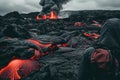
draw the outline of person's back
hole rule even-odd
[[[120,32],[120,19],[115,18],[107,20],[105,24],[103,26],[101,30],[100,36],[99,38],[93,46],[94,47],[91,47],[85,50],[85,52],[83,56],[83,60],[81,65],[80,76],[80,80],[91,80],[89,79],[96,80],[116,80],[115,76],[118,70],[119,72],[120,68],[119,70],[120,58],[120,50],[119,52],[120,46],[120,36],[119,38]]]

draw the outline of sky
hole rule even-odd
[[[120,0],[71,0],[71,1],[64,5],[63,6],[63,10],[99,10],[97,9],[102,10],[100,9],[105,10],[120,10]],[[38,11],[36,12],[41,11],[42,7],[39,5],[39,1],[41,0],[0,0],[0,15],[3,15],[9,12],[16,11],[20,12],[21,13],[26,13],[33,12]]]

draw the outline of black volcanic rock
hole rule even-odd
[[[11,12],[3,16],[5,18],[15,18],[22,19],[23,17],[16,11],[12,12]]]
[[[22,17],[27,18],[34,18],[34,20],[39,13],[40,12],[38,12],[30,12],[32,13],[25,14],[21,14]]]
[[[69,16],[68,18],[53,20],[42,20],[38,21],[34,19],[38,13],[37,12],[33,13],[25,14],[20,14],[17,12],[8,13],[8,14],[0,18],[0,56],[5,56],[4,58],[5,60],[3,61],[1,57],[0,60],[0,65],[4,65],[7,64],[3,62],[7,60],[12,56],[8,54],[17,53],[13,55],[20,57],[21,58],[31,57],[32,56],[34,52],[29,48],[33,48],[35,49],[39,48],[35,44],[27,42],[28,40],[32,38],[34,40],[38,41],[38,43],[42,43],[43,45],[47,43],[57,43],[55,44],[51,44],[55,46],[45,48],[41,48],[42,52],[46,52],[47,56],[41,56],[39,60],[38,60],[41,65],[41,69],[36,72],[31,73],[31,74],[26,77],[21,79],[22,80],[79,80],[79,72],[80,68],[79,67],[81,63],[81,59],[83,52],[87,47],[95,42],[95,40],[87,38],[88,37],[83,36],[83,32],[93,32],[97,33],[101,28],[95,26],[91,26],[92,19],[93,20],[95,20],[101,23],[105,21],[107,19],[112,17],[116,17],[120,18],[120,11],[101,11],[97,10],[93,11],[68,11]],[[84,22],[88,25],[85,27],[74,26],[75,21]],[[57,44],[57,49],[52,49],[50,48],[56,47]],[[68,45],[66,46],[68,47],[63,47],[63,43],[65,43],[65,46]],[[48,53],[51,51],[53,53]],[[2,80],[1,77],[0,80]]]
[[[10,24],[12,25],[7,25],[2,29],[0,33],[0,37],[4,37],[4,36],[12,38],[21,38],[26,39],[31,38],[31,35],[30,34],[25,28],[15,24]]]
[[[34,55],[34,50],[30,50],[30,48],[37,49],[38,49],[37,46],[31,43],[26,41],[27,40],[20,40],[16,38],[13,39],[11,38],[12,39],[4,37],[0,39],[0,54],[1,52],[0,57],[0,68],[3,66],[7,65],[9,61],[10,62],[11,61],[13,56],[15,56],[22,59],[27,59]]]
[[[73,21],[84,21],[89,23],[91,20],[96,20],[102,23],[103,22],[110,18],[120,18],[120,11],[118,10],[84,10],[80,11],[68,11],[69,15],[70,14],[69,18],[71,18],[68,20]]]
[[[39,71],[34,74],[34,78],[33,76],[30,76],[22,80],[80,80],[78,79],[79,75],[79,66],[81,62],[80,63],[81,59],[81,55],[83,51],[84,50],[82,50],[78,49],[80,50],[69,52],[61,53],[57,53],[45,56],[46,57],[43,57],[38,61],[44,65],[40,65],[43,67],[39,70],[41,71]]]

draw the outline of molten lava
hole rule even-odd
[[[46,55],[50,53],[49,51],[45,52],[45,53],[41,51],[41,48],[48,48],[52,50],[50,51],[55,51],[53,50],[57,47],[65,46],[63,47],[67,46],[67,43],[56,45],[54,45],[50,43],[44,44],[42,43],[38,40],[32,39],[28,39],[27,41],[32,43],[36,45],[38,48],[38,50],[37,50],[33,48],[29,48],[33,50],[34,50],[34,55],[29,59],[24,60],[22,59],[16,59],[16,58],[13,60],[9,62],[9,64],[1,69],[0,70],[0,77],[6,80],[20,80],[20,79],[25,77],[29,75],[32,71],[36,71],[39,70],[40,66],[38,61],[35,60],[37,60],[42,56]]]
[[[42,16],[41,17],[39,16],[36,17],[36,20],[40,20],[51,19],[57,19],[58,17],[56,12],[55,11],[51,11],[49,15],[45,14]]]
[[[95,33],[90,33],[84,32],[83,34],[84,36],[89,38],[98,39],[100,35]]]
[[[40,58],[40,54],[41,54],[40,50],[37,50],[33,48],[29,48],[33,50],[34,50],[34,54],[31,58],[26,60],[20,59],[16,59],[16,56],[15,59],[11,58],[14,59],[10,61],[9,64],[1,69],[0,70],[0,77],[6,80],[19,80],[24,77],[28,76],[32,71],[36,71],[39,70],[40,66],[38,61],[35,60],[38,60]],[[39,46],[43,46],[41,45],[38,43],[36,43],[38,42],[34,40],[33,42],[39,45]]]
[[[51,48],[49,49],[53,50],[51,49],[55,47],[50,43],[46,43],[44,44],[42,43],[38,40],[32,39],[28,39],[28,41],[36,45],[37,47],[38,45],[39,51],[37,50],[35,50],[35,55],[30,59],[35,59],[36,60],[40,58],[42,56],[46,55],[47,53],[41,51],[41,48]]]
[[[43,47],[48,48],[48,47],[53,45],[49,43],[43,44],[38,40],[32,39],[28,39],[28,41],[40,47]]]
[[[57,19],[58,17],[56,13],[57,12],[51,11],[49,18],[50,19]]]
[[[17,60],[12,60],[8,65],[0,70],[0,77],[5,79],[6,80],[6,79],[9,80],[7,79],[12,80],[19,80],[23,77],[27,77],[26,76],[30,74],[28,73],[31,73],[33,71],[39,70],[40,65],[39,64],[37,61],[33,60],[25,60],[15,59]]]

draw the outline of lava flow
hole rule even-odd
[[[35,71],[39,69],[39,63],[37,61],[33,60],[22,60],[18,59],[16,60],[12,60],[7,66],[0,70],[0,77],[9,80],[7,79],[12,80],[19,80],[23,77],[27,77],[26,76],[33,71]]]
[[[20,80],[21,78],[25,77],[31,73],[33,71],[39,70],[39,68],[40,66],[38,61],[35,60],[37,60],[42,56],[44,56],[46,54],[42,52],[41,53],[40,49],[39,50],[35,50],[34,55],[35,56],[33,56],[29,59],[25,60],[19,59],[17,59],[10,61],[10,63],[6,66],[0,70],[0,77],[4,79],[16,80]],[[32,39],[28,39],[27,41],[32,43],[39,47],[39,48],[44,48],[53,47],[52,44],[48,43],[49,44],[44,44],[40,43],[40,41]],[[35,49],[31,48],[29,49],[33,49],[33,50]]]
[[[40,20],[53,19],[57,19],[58,17],[56,12],[55,11],[51,11],[49,15],[45,14],[41,16],[38,15],[36,18],[36,20]]]

